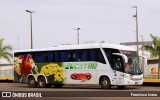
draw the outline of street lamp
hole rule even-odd
[[[75,29],[75,28],[72,29],[77,30],[77,44],[79,44],[79,30],[82,30],[79,28]]]
[[[138,40],[138,17],[137,10],[137,6],[133,6],[132,8],[136,8],[136,14],[132,16],[135,18],[136,22],[136,40],[137,50],[138,55],[139,53]]]
[[[30,23],[31,35],[31,49],[33,49],[33,45],[32,34],[32,13],[34,13],[34,11],[26,10],[26,12],[30,13]]]

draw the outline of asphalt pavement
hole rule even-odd
[[[29,89],[28,84],[14,83],[8,83],[2,82],[4,83],[0,83],[0,100],[4,99],[5,100],[11,100],[15,99],[26,100],[33,100],[31,99],[38,100],[46,99],[49,100],[58,100],[107,100],[129,100],[127,99],[134,100],[132,99],[137,100],[141,99],[150,100],[150,99],[159,100],[160,98],[160,85],[158,84],[151,84],[140,86],[127,86],[127,87],[123,89],[119,89],[115,86],[112,86],[111,89],[106,90],[102,89],[101,88],[99,85],[65,85],[61,88],[56,88],[52,87],[48,88],[30,88]],[[3,97],[6,96],[8,95],[12,97],[13,98],[8,97]]]

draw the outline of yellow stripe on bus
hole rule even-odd
[[[156,83],[160,83],[160,79],[150,79],[144,78],[144,82],[150,82],[153,83],[151,82]]]
[[[13,80],[13,77],[6,77],[8,78],[4,77],[0,77],[0,80]]]

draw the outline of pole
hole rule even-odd
[[[139,56],[139,52],[138,39],[138,19],[137,6],[133,6],[132,8],[136,8],[136,15],[132,16],[135,17],[136,23],[136,41],[137,49],[137,53]]]
[[[32,11],[30,14],[30,22],[31,26],[30,24],[31,28],[30,27],[31,30],[31,49],[33,49],[33,45],[32,34]]]
[[[77,44],[79,44],[79,32],[80,28],[75,29],[74,27],[74,30],[77,30]]]
[[[77,31],[77,44],[79,44],[79,28]]]
[[[30,25],[31,37],[31,49],[33,49],[33,45],[32,32],[32,13],[35,11],[32,11],[26,10],[26,12],[30,13]]]
[[[136,36],[137,48],[137,54],[139,54],[139,53],[138,40],[138,20],[137,9],[137,5],[136,8]]]

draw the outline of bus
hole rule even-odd
[[[49,87],[52,85],[59,88],[66,84],[91,84],[95,84],[100,85],[102,89],[108,89],[112,86],[116,86],[120,89],[124,88],[128,85],[143,85],[143,74],[139,65],[139,57],[135,49],[127,47],[127,46],[111,44],[103,43],[100,44],[96,43],[94,44],[90,44],[68,45],[63,45],[55,47],[45,48],[41,49],[19,50],[14,52],[14,82],[28,83],[30,88],[37,87],[43,88],[45,87]]]
[[[13,73],[14,69],[13,68],[13,64],[0,64],[0,81],[6,81],[10,82],[8,81],[13,82],[13,77],[14,79]]]
[[[147,83],[160,83],[160,79],[158,77],[158,60],[160,59],[156,58],[150,58],[146,61],[148,62],[144,64],[144,70],[143,75],[144,73],[144,82]]]

